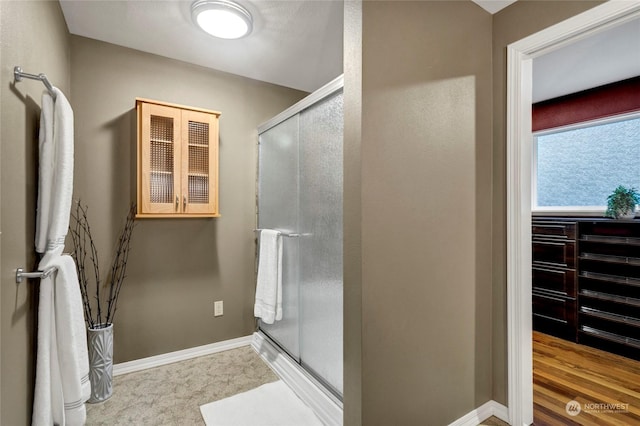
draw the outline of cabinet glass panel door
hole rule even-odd
[[[183,143],[182,150],[182,212],[187,213],[204,213],[217,212],[217,193],[210,191],[215,185],[218,157],[216,140],[218,131],[217,122],[212,115],[193,111],[182,111],[182,120]]]
[[[298,116],[296,115],[260,135],[259,151],[259,182],[258,186],[259,214],[258,227],[264,229],[275,229],[283,231],[298,232],[298,218],[299,190],[298,165],[299,153]],[[261,323],[260,328],[297,360],[299,360],[299,281],[298,248],[300,238],[283,237],[283,259],[282,292],[283,319],[272,324]]]
[[[180,145],[181,125],[181,118],[180,111],[175,109],[157,105],[143,104],[142,109],[142,139],[149,142],[141,145],[141,165],[142,169],[141,182],[143,209],[150,213],[176,213],[179,208],[180,177],[178,173],[181,155]]]

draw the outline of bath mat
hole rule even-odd
[[[207,426],[322,426],[323,424],[309,407],[297,397],[293,391],[282,381],[278,381],[266,384],[246,392],[200,406],[200,410]]]

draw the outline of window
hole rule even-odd
[[[619,185],[631,186],[640,189],[640,112],[635,114],[534,133],[534,183],[532,205],[534,211],[599,211],[604,212],[608,195]]]

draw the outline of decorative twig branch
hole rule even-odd
[[[74,228],[70,229],[74,247],[74,254],[85,314],[85,320],[89,327],[95,327],[95,322],[93,318],[91,305],[89,297],[89,285],[90,281],[86,271],[86,266],[87,249],[90,253],[90,259],[93,266],[94,277],[93,277],[96,287],[99,288],[100,281],[99,274],[99,266],[97,260],[97,250],[93,241],[91,232],[87,218],[87,206],[83,207],[79,199],[75,206],[75,210],[71,215],[74,220]],[[97,320],[100,321],[101,314],[98,296],[98,315]]]
[[[109,294],[107,312],[107,323],[112,323],[114,318],[117,307],[117,302],[123,282],[126,277],[126,270],[130,247],[130,241],[135,223],[136,206],[132,204],[129,211],[124,227],[119,237],[109,279]]]
[[[98,254],[92,235],[87,213],[89,207],[81,205],[81,200],[77,200],[75,210],[71,215],[74,220],[73,227],[69,227],[74,247],[73,254],[75,260],[83,303],[85,319],[88,327],[93,328],[112,323],[115,315],[118,297],[125,278],[131,238],[134,226],[136,208],[135,203],[131,205],[124,227],[117,241],[116,252],[107,281],[106,290],[101,288]],[[95,295],[96,317],[93,316],[92,305],[89,295],[90,279],[87,274],[87,255],[93,268],[93,281],[95,285]],[[103,319],[103,303],[102,294],[105,290],[108,294],[106,314]]]

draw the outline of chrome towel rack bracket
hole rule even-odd
[[[24,72],[20,66],[14,66],[14,80],[19,83],[24,78],[41,81],[47,89],[53,98],[55,99],[56,97],[53,87],[44,73],[41,73],[37,75]]]
[[[47,278],[53,272],[58,268],[54,267],[51,267],[43,271],[25,272],[23,268],[16,268],[16,284],[22,283],[24,279],[33,278],[41,278],[39,279]]]

